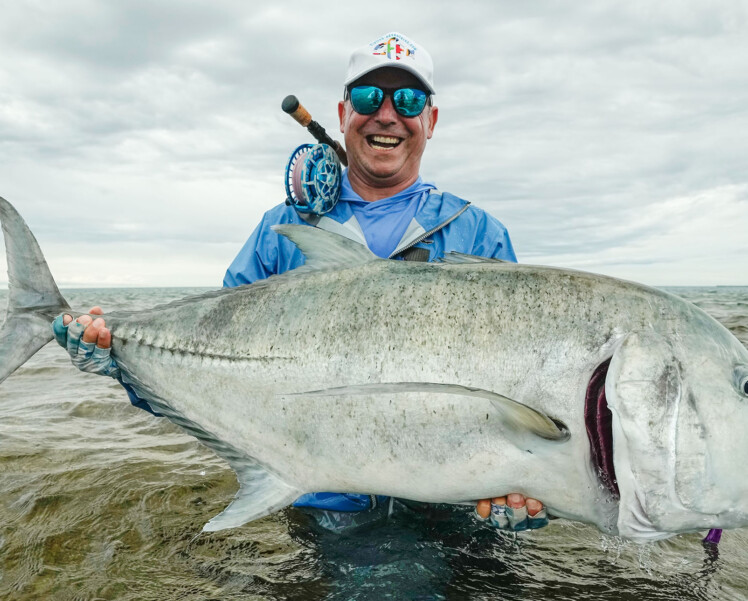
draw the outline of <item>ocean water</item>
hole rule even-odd
[[[238,529],[198,536],[203,524],[227,505],[238,488],[234,476],[222,460],[165,420],[131,407],[121,387],[110,379],[76,372],[61,349],[50,343],[0,386],[0,599],[37,600],[157,600],[476,599],[746,600],[748,596],[748,529],[726,532],[717,552],[701,544],[702,535],[694,534],[642,546],[600,534],[595,528],[558,519],[542,530],[515,536],[500,533],[472,520],[464,509],[435,508],[427,512],[400,511],[373,524],[342,535],[319,530],[299,510],[287,509]],[[669,288],[705,309],[748,346],[748,287]],[[97,302],[107,310],[144,308],[201,291],[196,289],[65,290],[70,305],[85,308]]]

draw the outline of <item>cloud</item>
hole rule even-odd
[[[292,149],[311,138],[279,109],[281,98],[293,92],[337,138],[337,103],[350,50],[387,31],[399,29],[428,47],[435,61],[440,122],[421,165],[424,177],[490,211],[508,226],[520,259],[598,271],[655,284],[746,284],[743,233],[747,226],[745,161],[748,125],[748,8],[739,0],[597,2],[586,4],[542,0],[531,3],[472,1],[457,5],[416,2],[389,7],[356,1],[334,6],[285,1],[257,8],[238,1],[105,2],[66,0],[52,4],[26,0],[5,6],[0,35],[0,192],[15,204],[38,236],[59,279],[70,283],[215,285],[263,212],[284,199],[283,168]]]

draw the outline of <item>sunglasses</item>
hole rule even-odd
[[[396,112],[400,115],[406,117],[416,117],[422,113],[430,96],[422,90],[415,88],[404,88],[392,89],[369,85],[360,85],[347,90],[348,97],[354,110],[359,114],[368,115],[375,113],[382,105],[386,95],[390,96]]]

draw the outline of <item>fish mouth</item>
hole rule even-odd
[[[615,500],[621,499],[613,461],[613,444],[612,413],[608,406],[605,394],[605,383],[611,359],[607,359],[595,369],[587,387],[585,402],[585,424],[590,444],[592,461],[599,481]]]

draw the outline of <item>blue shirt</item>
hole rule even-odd
[[[422,200],[435,186],[423,182],[420,177],[411,186],[391,197],[373,201],[366,201],[352,189],[346,172],[342,179],[341,201],[349,203],[353,214],[361,227],[368,247],[376,255],[383,258],[387,258],[394,252],[412,220]]]

